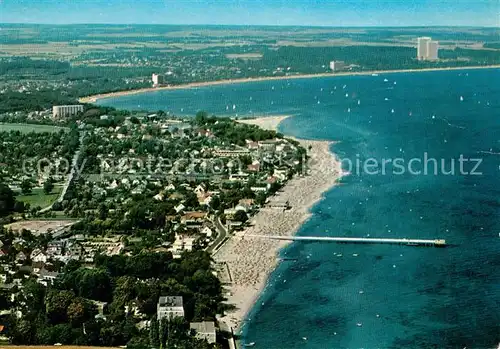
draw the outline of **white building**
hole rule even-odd
[[[437,60],[438,58],[438,42],[436,41],[430,41],[427,46],[427,59],[430,60]]]
[[[164,83],[164,79],[163,75],[153,73],[152,76],[152,81],[154,86],[158,86],[163,84]]]
[[[168,319],[172,319],[178,317],[184,318],[183,298],[180,296],[161,296],[157,305],[157,319],[160,320],[164,318]]]
[[[202,322],[196,322],[190,323],[190,329],[195,331],[195,337],[201,340],[206,340],[210,344],[216,343],[216,331],[214,322],[211,322],[206,321]]]
[[[62,117],[73,116],[80,112],[83,112],[83,105],[63,105],[59,106],[53,106],[53,116],[54,118],[58,117]]]
[[[342,70],[346,67],[344,62],[342,61],[331,61],[329,66],[331,70],[335,72],[336,71]]]
[[[438,41],[433,41],[431,37],[419,37],[417,40],[417,60],[438,60]]]

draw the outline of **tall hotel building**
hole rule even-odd
[[[430,37],[419,37],[417,40],[417,59],[420,60],[437,60],[438,58],[438,43],[437,41],[433,41]]]
[[[84,108],[83,109],[83,105],[63,105],[61,106],[53,106],[53,116],[54,118],[61,117],[73,116],[80,112],[83,112]]]

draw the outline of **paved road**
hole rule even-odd
[[[78,159],[80,155],[82,147],[83,140],[85,133],[81,131],[80,136],[79,143],[79,147],[77,151],[75,153],[72,160],[70,173],[64,185],[60,195],[56,202],[61,202],[63,201],[70,184],[74,177],[77,172],[77,167]],[[54,203],[49,206],[44,208],[37,213],[43,213],[47,212],[51,210],[54,204]]]
[[[213,222],[216,229],[217,229],[218,235],[216,239],[214,241],[207,249],[207,251],[211,253],[228,235],[228,232],[226,228],[225,228],[220,220],[220,217],[216,216]]]

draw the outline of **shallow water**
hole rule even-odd
[[[429,158],[444,159],[447,172],[455,158],[455,175],[434,174],[434,162],[428,162],[428,174],[394,174],[391,164],[386,165],[386,174],[368,175],[363,168],[342,179],[343,185],[333,188],[313,210],[313,217],[301,227],[300,235],[323,236],[356,236],[444,239],[452,246],[443,249],[400,246],[331,244],[327,243],[294,243],[281,252],[298,261],[283,261],[269,279],[269,285],[252,311],[243,332],[244,342],[255,342],[255,348],[489,348],[500,342],[500,219],[500,182],[500,142],[500,69],[395,74],[274,81],[205,87],[191,90],[162,91],[103,100],[99,104],[154,110],[163,109],[179,114],[193,114],[201,108],[215,114],[263,115],[294,114],[281,125],[282,132],[299,137],[342,141],[332,149],[340,158],[361,161],[372,158],[378,161],[401,158],[408,170],[408,160]],[[477,170],[481,175],[460,174],[458,161],[460,154],[469,159],[481,158],[482,162]],[[470,172],[474,164],[470,161],[464,164],[463,172]],[[415,160],[412,170],[425,170]]]

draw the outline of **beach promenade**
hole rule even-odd
[[[293,235],[310,216],[310,208],[321,199],[324,192],[334,186],[341,173],[340,164],[330,151],[331,142],[321,141],[299,140],[303,147],[307,149],[310,157],[308,174],[303,176],[297,176],[288,182],[285,186],[271,201],[289,201],[292,209],[286,211],[269,207],[263,207],[251,220],[252,225],[243,231],[230,238],[226,243],[214,256],[215,261],[227,263],[232,279],[232,284],[227,287],[228,297],[228,303],[236,305],[236,309],[221,319],[236,331],[241,328],[248,313],[260,294],[264,290],[269,275],[277,265],[277,255],[280,249],[288,243],[283,241],[264,239],[245,239],[245,235],[269,235],[288,236]],[[254,124],[267,129],[276,129],[279,123],[287,117],[278,116],[258,119],[240,120],[245,123]]]

